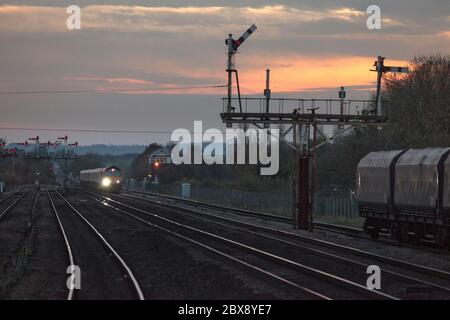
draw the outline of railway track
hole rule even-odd
[[[64,242],[68,257],[69,266],[73,266],[77,264],[75,264],[75,260],[73,256],[72,249],[68,238],[63,224],[62,223],[59,212],[57,210],[52,197],[47,189],[47,195],[51,205],[54,214],[58,224],[59,229],[64,240]],[[75,288],[76,287],[72,286],[68,288],[68,291],[67,300],[73,300],[74,296]]]
[[[5,206],[7,208],[1,209],[0,210],[0,221],[6,216],[8,212],[9,212],[24,198],[27,193],[28,192],[24,191],[22,192],[15,192],[10,194],[5,197],[0,199],[0,204]]]
[[[267,247],[262,248],[242,239],[242,234],[246,238],[249,234],[240,232],[240,238],[235,235],[231,236],[210,228],[205,225],[198,226],[198,221],[194,223],[183,220],[169,218],[165,215],[144,209],[100,195],[90,193],[91,197],[100,204],[141,222],[175,236],[239,263],[268,276],[298,289],[314,298],[325,299],[396,299],[394,296],[377,291],[370,290],[365,286],[332,273],[327,272],[314,267],[303,264],[297,260],[284,256],[280,251],[274,252]]]
[[[315,221],[314,224],[314,228],[317,229],[339,233],[340,233],[354,237],[366,238],[370,238],[365,234],[363,229],[361,228],[352,227],[346,226],[330,223],[319,221]]]
[[[84,299],[135,299],[144,300],[144,295],[139,284],[131,269],[124,260],[101,233],[97,229],[68,199],[55,189],[48,192],[48,196],[62,235],[68,256],[69,266],[75,266],[76,262],[81,269],[83,274],[81,289],[74,291],[73,287],[68,288],[68,292],[67,299],[71,300],[75,298]],[[51,194],[56,194],[56,200]]]
[[[393,283],[399,283],[403,284],[403,288],[413,292],[415,288],[419,290],[431,291],[432,297],[449,297],[450,289],[450,274],[447,272],[391,258],[336,244],[299,235],[295,233],[253,224],[183,207],[151,200],[121,195],[111,195],[134,201],[137,200],[150,203],[154,209],[167,211],[171,211],[174,214],[188,216],[193,219],[201,220],[205,222],[221,225],[230,228],[240,229],[241,232],[245,232],[276,241],[295,248],[304,252],[350,265],[359,266],[360,270],[365,266],[373,264],[381,265],[383,271],[383,275],[390,277]],[[441,284],[443,279],[445,284]]]
[[[201,207],[218,210],[226,212],[234,213],[239,214],[245,216],[256,217],[264,220],[281,222],[289,224],[293,223],[292,219],[288,217],[266,213],[249,210],[219,205],[211,203],[204,202],[196,200],[188,199],[181,198],[176,196],[164,195],[153,193],[136,191],[126,190],[126,192],[152,196],[162,198],[168,199],[188,204],[194,205],[197,207]]]
[[[245,209],[231,207],[194,200],[181,198],[176,196],[164,195],[153,193],[127,190],[120,194],[136,194],[144,196],[149,196],[161,198],[193,206],[220,211],[223,214],[235,214],[243,216],[254,217],[263,220],[274,222],[279,222],[291,225],[293,224],[293,220],[287,217]],[[354,238],[370,240],[390,246],[397,247],[404,247],[441,254],[448,254],[447,252],[429,246],[419,245],[400,243],[392,239],[387,235],[380,234],[380,238],[374,239],[367,235],[362,228],[352,227],[315,220],[314,223],[314,229],[341,234]]]
[[[0,203],[1,203],[8,198],[12,196],[12,192],[7,192],[3,193],[0,197]]]
[[[250,210],[236,208],[194,200],[179,198],[181,197],[144,192],[126,190],[126,192],[153,196],[167,199],[200,207],[206,208],[247,216],[254,217],[265,220],[281,222],[292,225],[293,223],[293,219],[288,217],[282,216]],[[348,235],[369,238],[364,233],[362,228],[351,227],[335,224],[318,221],[314,221],[314,228],[329,231],[341,233]]]

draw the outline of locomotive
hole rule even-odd
[[[122,183],[122,170],[114,165],[109,167],[84,170],[80,171],[80,184],[87,187],[98,189],[105,191],[112,192],[116,193],[120,191]]]
[[[413,149],[371,152],[361,159],[357,167],[356,178],[356,198],[358,202],[360,216],[365,217],[364,230],[373,238],[378,238],[380,233],[388,234],[398,241],[416,244],[420,242],[434,243],[443,248],[450,249],[450,148],[426,148],[424,149]]]

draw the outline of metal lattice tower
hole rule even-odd
[[[294,151],[295,174],[293,180],[293,193],[294,197],[293,216],[296,228],[312,230],[312,215],[314,180],[316,161],[316,138],[318,132],[326,137],[318,128],[318,125],[325,126],[336,126],[340,129],[339,135],[353,125],[380,126],[386,123],[387,119],[382,110],[381,87],[382,76],[386,72],[408,72],[407,68],[384,66],[384,57],[379,57],[375,63],[377,74],[377,91],[376,100],[353,100],[345,99],[345,91],[343,86],[339,92],[339,99],[311,99],[271,98],[269,75],[269,70],[266,71],[266,87],[264,91],[264,97],[258,98],[241,97],[237,75],[237,71],[234,67],[233,57],[240,45],[256,30],[256,26],[252,25],[239,40],[233,40],[231,33],[225,42],[227,46],[228,60],[227,68],[228,80],[228,96],[222,99],[223,109],[220,115],[223,122],[230,128],[235,123],[244,126],[253,125],[259,128],[269,128],[273,124],[285,124],[290,126],[281,138],[291,131],[293,132],[293,143],[284,140]],[[232,96],[232,72],[236,73],[238,92],[237,99]],[[239,106],[238,112],[233,104],[237,102]],[[311,140],[311,128],[312,130],[312,143]]]

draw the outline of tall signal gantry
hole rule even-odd
[[[17,148],[5,148],[6,144],[7,143],[4,142],[0,143],[0,158],[10,158],[11,160],[11,176],[14,181],[15,175],[15,157],[16,159],[18,155],[17,150]],[[4,182],[0,181],[2,184],[1,188],[3,188],[3,183]]]
[[[26,159],[30,159],[39,160],[43,159],[52,160],[64,160],[64,186],[66,186],[67,178],[68,160],[75,159],[77,158],[76,151],[77,146],[78,148],[78,142],[70,143],[68,141],[69,139],[67,135],[58,138],[55,142],[48,141],[44,143],[40,143],[40,137],[38,136],[30,138],[22,144],[23,143],[19,144],[25,146],[25,151]],[[34,151],[30,153],[28,150],[28,146],[33,144],[29,144],[28,141],[34,141]],[[62,150],[60,150],[59,146],[62,146]]]
[[[228,48],[227,52],[228,96],[223,99],[223,110],[220,116],[228,128],[235,124],[242,124],[253,125],[259,128],[269,128],[271,124],[285,124],[291,126],[279,138],[294,150],[294,164],[295,170],[293,182],[293,215],[294,227],[305,230],[312,230],[314,189],[314,179],[316,163],[316,136],[318,132],[328,140],[327,136],[318,129],[318,125],[327,126],[325,125],[337,126],[343,133],[350,126],[356,125],[375,126],[382,126],[387,120],[382,109],[381,92],[381,82],[384,72],[407,72],[407,68],[397,67],[384,67],[384,57],[379,57],[375,65],[378,73],[377,84],[377,100],[351,100],[345,99],[345,92],[342,86],[339,95],[339,99],[303,99],[281,98],[274,99],[270,97],[269,70],[266,71],[266,87],[264,91],[264,98],[241,98],[236,68],[234,68],[233,57],[240,45],[256,30],[256,26],[252,25],[239,40],[233,40],[231,33],[225,42]],[[232,96],[232,72],[235,72],[238,88],[238,96],[239,112],[232,104],[237,99]],[[284,139],[291,130],[293,135],[292,143]],[[275,110],[270,110],[275,105]]]
[[[6,144],[7,143],[3,142],[1,143],[0,144],[0,157],[2,158],[17,157],[17,148],[5,148]]]
[[[25,147],[25,155],[27,159],[72,159],[76,158],[75,148],[78,147],[78,142],[70,143],[68,141],[68,136],[60,137],[54,142],[49,141],[42,143],[39,136],[29,138],[27,141],[17,144]],[[28,141],[31,141],[35,143],[29,143]],[[62,144],[63,148],[59,148]]]

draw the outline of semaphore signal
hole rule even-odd
[[[238,40],[235,40],[231,38],[231,42],[233,51],[236,52],[239,46],[257,29],[257,26],[253,24]],[[225,40],[225,44],[228,45],[230,40],[230,38],[229,38]]]
[[[384,63],[385,57],[381,56],[377,56],[377,61],[375,61],[373,66],[376,68],[369,71],[373,71],[377,72],[377,83],[376,102],[376,106],[375,111],[377,115],[382,115],[383,113],[381,98],[381,85],[383,74],[387,72],[400,73],[408,73],[409,71],[408,67],[385,66]]]
[[[240,96],[240,88],[238,75],[238,71],[234,68],[233,57],[237,50],[248,37],[258,28],[254,24],[237,40],[232,39],[232,34],[229,34],[228,39],[225,40],[225,44],[227,45],[227,66],[228,80],[227,84],[228,92],[228,101],[227,112],[231,112],[233,108],[231,105],[232,91],[232,73],[235,73],[236,79],[238,98],[239,102],[240,112],[242,112],[242,106]],[[228,128],[231,126],[227,124]]]
[[[270,90],[270,70],[266,69],[266,86],[264,92],[264,98],[254,97],[247,97],[241,98],[237,71],[234,67],[232,58],[241,44],[257,29],[253,24],[238,40],[234,40],[230,33],[226,42],[228,55],[228,97],[223,99],[223,111],[220,115],[227,127],[237,124],[245,126],[253,125],[260,129],[264,127],[269,131],[272,124],[279,125],[283,124],[291,126],[278,138],[294,150],[295,156],[294,166],[295,170],[293,185],[294,202],[293,211],[293,220],[297,229],[312,229],[314,177],[315,173],[317,144],[316,136],[317,132],[325,136],[317,126],[324,125],[338,126],[341,132],[346,131],[345,127],[355,125],[374,126],[379,127],[385,123],[387,119],[381,109],[381,77],[384,72],[404,72],[408,70],[403,67],[384,66],[384,57],[380,57],[376,64],[379,77],[378,102],[373,100],[352,100],[346,99],[345,87],[341,87],[339,94],[339,99],[314,99],[272,98]],[[236,73],[237,88],[239,111],[232,105],[232,79],[232,72]],[[292,142],[283,138],[292,130]],[[376,113],[364,112],[374,108],[376,104]],[[276,110],[272,109],[270,103],[278,105]],[[358,113],[359,107],[363,110],[362,114]],[[242,101],[246,102],[244,111]]]

